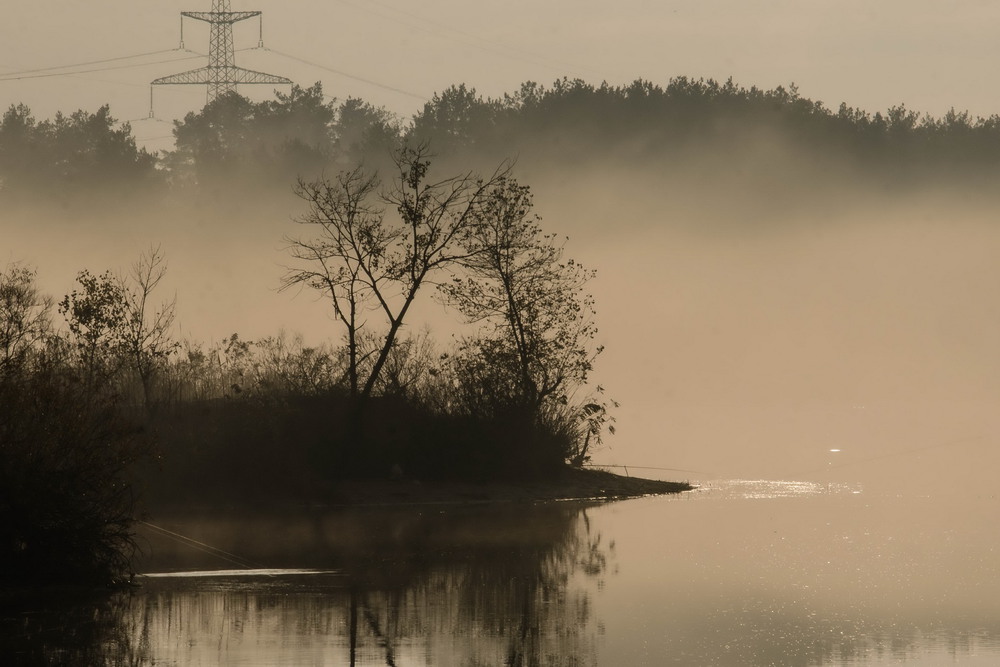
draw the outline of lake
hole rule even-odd
[[[600,504],[572,502],[529,504],[392,506],[266,514],[163,517],[141,528],[147,551],[136,589],[105,600],[60,601],[16,620],[18,638],[7,646],[25,664],[184,665],[943,665],[994,665],[1000,663],[1000,575],[998,571],[997,497],[993,488],[943,489],[936,493],[870,489],[844,483],[730,480],[707,482],[694,492]]]

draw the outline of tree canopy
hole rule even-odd
[[[989,179],[1000,166],[1000,114],[981,119],[953,109],[939,119],[899,105],[874,113],[843,104],[833,108],[800,95],[795,85],[771,89],[679,76],[662,85],[641,79],[626,85],[593,84],[577,79],[559,79],[548,87],[531,81],[498,98],[485,98],[463,83],[438,92],[408,121],[355,97],[340,101],[327,97],[319,83],[257,103],[232,93],[175,122],[176,147],[157,156],[137,147],[129,124],[116,122],[107,105],[92,113],[83,110],[39,122],[25,105],[11,105],[0,123],[0,197],[65,195],[111,187],[132,191],[139,183],[170,183],[174,188],[236,186],[251,194],[287,190],[299,176],[309,180],[356,163],[387,166],[389,153],[403,145],[429,145],[439,160],[479,166],[518,156],[520,163],[544,166],[629,164],[649,169],[675,169],[693,155],[731,161],[734,155],[756,155],[767,145],[782,147],[813,164],[840,161],[896,179]]]
[[[79,110],[67,116],[59,113],[51,120],[38,121],[27,106],[11,105],[0,122],[0,190],[4,195],[23,194],[56,197],[83,191],[138,186],[149,183],[156,174],[156,157],[137,146],[128,123],[121,124],[111,115],[109,105],[104,105],[95,113]]]

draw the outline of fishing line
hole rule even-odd
[[[713,473],[702,471],[661,467],[624,465],[612,464],[584,464],[585,467],[604,468],[624,468],[627,474],[628,468],[647,470],[653,470],[677,472],[681,472],[713,476],[715,474]]]
[[[194,549],[203,552],[239,566],[245,569],[263,569],[263,565],[244,559],[239,556],[186,536],[164,528],[143,520],[137,522],[156,531],[165,536]]]

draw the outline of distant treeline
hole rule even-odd
[[[513,155],[548,166],[617,160],[646,167],[681,167],[692,154],[715,152],[728,159],[748,151],[750,160],[761,145],[776,144],[820,163],[839,162],[885,171],[895,177],[988,176],[1000,168],[1000,114],[981,119],[954,110],[937,119],[900,106],[876,114],[842,104],[835,110],[800,95],[794,86],[769,90],[677,76],[664,87],[641,79],[626,86],[593,85],[580,80],[561,79],[548,87],[531,82],[497,100],[484,98],[463,84],[439,93],[408,121],[362,100],[329,101],[319,84],[277,95],[273,101],[254,102],[233,93],[174,123],[175,149],[155,156],[137,147],[129,124],[119,125],[106,105],[94,113],[79,111],[39,122],[23,104],[9,107],[0,124],[0,192],[5,198],[40,195],[51,198],[111,188],[124,192],[227,185],[270,185],[284,189],[299,176],[309,178],[359,162],[379,163],[401,145],[429,144],[436,155],[493,161]]]

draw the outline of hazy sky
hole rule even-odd
[[[729,474],[793,475],[825,465],[831,448],[847,462],[902,449],[1000,433],[993,407],[1000,392],[1000,358],[995,343],[1000,311],[995,298],[1000,247],[994,212],[949,200],[937,206],[886,200],[880,208],[844,212],[837,225],[796,225],[798,233],[690,239],[665,223],[717,215],[745,224],[747,197],[728,191],[729,214],[704,207],[728,183],[709,180],[689,193],[640,182],[636,192],[600,173],[597,181],[552,178],[554,184],[537,183],[537,210],[559,230],[574,234],[573,254],[600,272],[594,287],[606,353],[601,376],[621,403],[619,433],[604,460]],[[796,82],[802,94],[835,109],[842,101],[873,112],[900,103],[939,116],[952,107],[985,117],[1000,112],[1000,91],[992,71],[999,52],[1000,4],[972,1],[689,0],[470,3],[447,0],[406,3],[396,0],[233,1],[232,10],[263,10],[266,51],[257,50],[257,21],[236,25],[237,64],[291,78],[305,86],[321,79],[329,96],[362,98],[410,118],[435,91],[463,82],[489,97],[512,91],[527,79],[547,84],[562,76],[622,84],[641,77],[663,85],[673,76],[709,77],[768,88]],[[285,211],[240,232],[203,219],[167,220],[161,212],[98,229],[69,220],[55,233],[30,219],[0,221],[0,264],[17,259],[37,265],[46,290],[64,295],[78,269],[122,268],[150,243],[162,243],[171,264],[170,285],[178,291],[183,335],[210,342],[234,331],[254,337],[272,333],[275,323],[314,337],[337,335],[324,304],[275,292],[282,270],[281,236],[291,231]],[[160,87],[155,91],[156,120],[148,120],[151,79],[202,66],[206,60],[178,50],[179,11],[209,11],[211,0],[55,2],[9,2],[0,26],[0,72],[35,70],[31,78],[0,77],[0,104],[27,103],[38,117],[111,103],[115,117],[132,121],[136,137],[170,143],[171,120],[205,104],[203,86]],[[632,204],[631,215],[661,236],[622,240],[618,229],[600,233],[622,215],[622,201]],[[206,53],[208,26],[186,21],[186,47]],[[67,64],[81,64],[75,76],[50,76]],[[244,87],[241,92],[265,97],[271,90]],[[985,401],[990,409],[966,408],[972,399]],[[945,399],[962,403],[962,409],[939,407]],[[756,412],[732,407],[756,401]],[[912,408],[929,400],[936,409]]]
[[[286,76],[305,86],[322,79],[328,95],[360,97],[409,117],[435,92],[462,81],[486,95],[499,95],[530,79],[547,84],[562,76],[622,84],[641,77],[661,84],[678,75],[726,79],[767,88],[796,82],[802,94],[836,108],[842,101],[874,112],[898,103],[939,116],[952,107],[986,117],[1000,110],[1000,87],[994,85],[993,66],[1000,48],[994,35],[1000,22],[1000,4],[983,1],[872,0],[641,0],[478,3],[454,0],[426,0],[420,4],[395,0],[232,0],[232,10],[263,10],[266,52],[247,50],[236,54],[239,65]],[[169,50],[178,47],[180,11],[209,11],[211,0],[94,0],[87,2],[36,0],[8,4],[0,30],[0,72],[12,73]],[[91,71],[73,76],[50,76],[59,70],[35,71],[35,78],[0,81],[0,103],[25,102],[44,118],[58,110],[91,109],[107,101],[119,119],[143,119],[149,114],[149,80],[205,64],[200,58],[128,68],[135,63],[189,57],[194,54],[162,52],[140,59],[120,60],[79,67]],[[203,105],[205,97],[202,86],[157,88],[155,113],[166,121]],[[208,24],[187,20],[185,24],[185,46],[204,55],[208,47]],[[254,49],[259,38],[256,19],[235,25],[237,49]],[[169,125],[146,121],[134,124],[138,137],[169,135]],[[244,93],[267,94],[270,87],[244,87]]]

